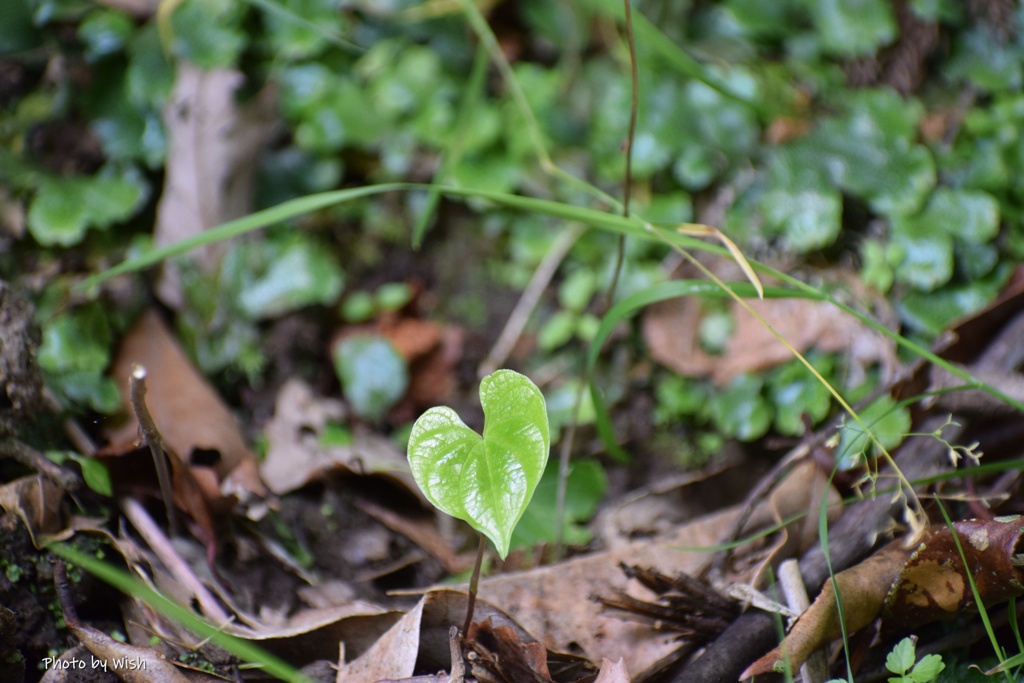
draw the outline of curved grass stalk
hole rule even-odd
[[[282,660],[250,642],[224,632],[222,627],[213,625],[128,573],[64,543],[56,543],[47,547],[54,554],[94,575],[123,593],[141,600],[162,614],[171,618],[196,635],[206,638],[216,646],[238,657],[243,661],[257,665],[276,678],[291,683],[314,683],[311,679]]]
[[[92,292],[102,283],[116,276],[140,270],[202,246],[241,235],[312,212],[358,199],[390,192],[433,189],[432,185],[409,183],[387,183],[314,194],[291,200],[215,227],[203,233],[171,245],[155,249],[85,279],[76,286],[78,292]],[[439,190],[449,197],[485,199],[505,207],[579,222],[614,233],[660,241],[670,246],[703,251],[728,257],[731,253],[727,249],[672,230],[666,230],[635,218],[627,218],[594,209],[506,193],[447,187]],[[968,387],[980,389],[1024,413],[1024,404],[989,385],[922,346],[885,327],[865,314],[840,301],[830,294],[755,260],[746,259],[754,271],[778,280],[792,287],[792,296],[825,300],[893,341],[916,356],[923,358],[962,379]],[[704,228],[696,224],[684,224],[677,228]],[[718,285],[708,285],[707,293]]]
[[[834,593],[841,632],[847,671],[847,683],[853,683],[854,679],[849,654],[850,650],[849,641],[849,635],[847,631],[845,613],[841,592],[832,563],[829,549],[827,507],[823,504],[819,510],[819,541],[821,545],[825,562]],[[837,467],[834,467],[829,476],[829,486],[834,477]],[[898,486],[902,495],[902,480]],[[904,480],[902,472],[899,473],[900,479]]]
[[[770,121],[778,112],[778,107],[774,107],[757,98],[748,96],[735,90],[669,38],[653,23],[637,11],[635,22],[637,42],[651,50],[679,73],[688,78],[704,84],[729,100],[741,104],[757,114],[762,121]],[[586,0],[584,5],[621,23],[625,21],[624,11],[612,0]]]
[[[540,126],[526,96],[510,64],[501,50],[493,32],[473,0],[458,0],[471,27],[484,45],[502,76],[522,117],[539,163],[544,172],[573,186],[619,211],[623,211],[623,204],[613,197],[588,182],[577,177],[555,164],[545,144]]]
[[[800,352],[781,334],[726,283],[685,249],[677,248],[678,252],[700,271],[705,277],[716,285],[752,316],[780,342],[829,392],[851,418],[863,429],[865,434],[881,455],[893,468],[898,475],[902,484],[906,486],[906,494],[901,491],[900,495],[904,497],[908,504],[908,509],[912,515],[910,519],[915,530],[922,531],[926,525],[926,518],[923,507],[912,486],[898,467],[891,455],[875,434],[832,384],[826,380],[807,358]]]

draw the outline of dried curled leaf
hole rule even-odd
[[[953,618],[964,611],[977,611],[977,604],[965,571],[962,557],[948,528],[944,527],[926,535],[907,561],[893,583],[886,598],[882,614],[882,630],[895,633],[921,624]],[[1024,594],[1024,568],[1015,562],[1024,548],[1019,548],[1024,530],[1024,518],[1013,516],[986,520],[965,520],[954,524],[967,565],[982,601],[987,607]]]
[[[755,662],[742,673],[741,680],[784,668],[783,648],[788,654],[790,666],[795,670],[815,651],[840,637],[841,631],[836,601],[836,587],[843,602],[846,631],[853,632],[865,627],[881,615],[883,631],[894,634],[931,622],[950,619],[965,611],[977,610],[977,604],[956,542],[948,526],[929,531],[915,548],[905,549],[902,539],[889,544],[860,564],[836,575],[834,581],[827,583],[814,603],[796,622],[782,644]],[[954,527],[982,603],[987,607],[1024,594],[1024,567],[1019,565],[1024,519],[1015,516],[986,520],[968,520],[955,523]]]

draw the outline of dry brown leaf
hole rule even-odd
[[[0,486],[0,506],[10,514],[15,514],[23,521],[35,547],[40,548],[45,537],[51,537],[61,531],[60,505],[65,492],[59,486],[40,474],[23,477]]]
[[[863,562],[835,576],[843,603],[846,631],[853,634],[882,616],[882,630],[895,634],[936,621],[951,619],[965,611],[977,610],[977,605],[959,552],[949,527],[940,527],[925,534],[918,545],[908,549],[903,538],[893,541]],[[954,526],[982,602],[988,607],[1024,593],[1024,569],[1017,565],[1024,525],[1019,516],[989,520],[971,520],[956,522]],[[795,670],[816,650],[839,638],[842,633],[833,584],[828,581],[816,600],[796,622],[782,644],[755,662],[741,676],[740,680],[782,669],[784,647]]]
[[[268,443],[268,452],[261,466],[262,476],[273,493],[282,495],[319,479],[328,472],[341,469],[360,474],[384,474],[396,480],[415,494],[419,491],[409,472],[406,458],[388,438],[356,430],[351,444],[344,446],[324,446],[320,444],[321,437],[330,422],[339,422],[344,416],[344,409],[340,401],[316,396],[308,385],[297,379],[290,379],[281,389],[276,400],[274,417],[268,422],[264,432]]]
[[[226,495],[266,495],[266,489],[259,478],[257,461],[245,442],[237,421],[212,387],[192,365],[156,311],[151,310],[145,313],[123,341],[111,371],[121,390],[126,409],[130,412],[129,379],[133,367],[136,363],[146,368],[146,403],[166,444],[191,471],[208,503],[216,508],[224,508]],[[126,426],[111,436],[113,442],[133,441],[138,435],[137,421],[132,417]],[[198,456],[211,465],[196,465],[193,459]]]
[[[174,548],[190,566],[232,611],[236,621],[228,624],[217,624],[227,632],[240,638],[257,642],[263,648],[300,667],[315,659],[336,659],[338,642],[344,642],[350,653],[360,654],[401,617],[400,613],[366,601],[350,599],[343,604],[333,604],[301,610],[271,622],[247,613],[236,605],[233,595],[223,590],[222,582],[214,581],[199,549],[189,549],[189,538],[175,540]],[[194,609],[194,595],[150,553],[137,545],[130,535],[111,540],[135,575],[157,590],[189,609]],[[142,603],[128,602],[122,606],[130,640],[136,644],[146,643],[151,635],[157,635],[169,642],[183,644],[193,649],[201,648],[199,642],[175,623],[166,619]]]
[[[606,658],[602,660],[600,671],[598,676],[594,683],[632,683],[629,674],[622,657],[614,662]]]
[[[374,683],[383,679],[399,679],[411,677],[415,666],[420,647],[420,633],[423,611],[426,602],[425,598],[409,611],[381,637],[361,656],[348,663],[344,662],[346,647],[342,646],[342,660],[339,664],[337,683]]]
[[[180,63],[171,96],[163,114],[168,138],[165,185],[157,209],[157,222],[154,233],[155,246],[163,247],[200,234],[206,229],[246,214],[251,210],[252,189],[257,167],[254,161],[278,125],[274,93],[266,89],[244,106],[239,104],[235,93],[245,80],[242,72],[220,68],[204,70],[187,63]],[[178,278],[171,267],[165,267],[164,276],[156,289],[162,301],[173,308],[180,308],[183,302]],[[222,244],[203,247],[193,252],[201,267],[208,271],[217,265],[226,247]]]
[[[188,683],[188,679],[172,664],[161,656],[152,648],[135,646],[120,642],[95,628],[81,624],[76,627],[69,624],[69,629],[96,658],[104,663],[126,683]]]
[[[263,624],[250,615],[236,612],[240,622],[221,625],[226,633],[255,643],[261,648],[298,667],[317,659],[336,660],[339,643],[344,643],[347,650],[354,656],[363,653],[402,616],[400,612],[386,609],[361,600],[352,600],[348,604],[301,610],[275,624]],[[137,645],[148,644],[152,635],[160,636],[162,643],[156,648],[168,657],[176,656],[181,647],[202,652],[207,649],[205,643],[143,603],[132,599],[122,605],[129,641]],[[165,595],[174,596],[180,602],[180,590],[176,594],[160,572],[152,584]],[[147,572],[135,572],[149,582]]]
[[[648,539],[673,532],[679,525],[727,505],[731,502],[723,499],[723,490],[735,488],[733,480],[742,478],[741,487],[747,487],[750,469],[740,467],[743,460],[728,444],[708,466],[695,471],[678,473],[659,478],[650,484],[628,494],[599,512],[594,528],[604,549],[615,550],[633,543],[639,538]]]
[[[416,605],[363,655],[340,666],[337,678],[338,683],[375,683],[382,680],[407,679],[416,665],[426,670],[449,670],[451,666],[450,633],[451,626],[464,623],[468,599],[464,592],[446,588],[430,589]],[[533,653],[545,649],[529,633],[506,613],[491,603],[478,599],[474,612],[474,623],[490,621],[494,629],[509,629],[503,632]],[[549,653],[549,661],[553,660],[562,665],[579,668],[592,666],[581,658],[559,653]]]
[[[775,539],[762,555],[750,580],[753,585],[759,587],[764,586],[769,577],[769,568],[776,572],[782,561],[791,557],[799,557],[810,547],[819,541],[818,525],[822,502],[827,497],[827,518],[833,522],[842,511],[842,498],[830,483],[829,477],[812,460],[805,460],[796,466],[786,479],[770,494],[766,505],[756,507],[743,530],[743,534],[751,534],[769,526],[781,525],[788,520]],[[791,519],[800,514],[804,515],[795,521]]]
[[[835,575],[834,579],[842,596],[846,629],[849,634],[870,625],[879,615],[893,578],[907,559],[908,553],[901,539],[888,545],[858,565]],[[783,643],[748,667],[740,676],[741,680],[767,673],[780,671],[784,664],[782,648],[786,649],[791,668],[796,671],[813,652],[840,637],[842,633],[833,583],[828,581],[812,605],[795,623]]]
[[[671,653],[678,646],[670,635],[656,633],[644,625],[624,621],[604,613],[603,608],[592,596],[624,591],[649,600],[655,595],[628,579],[619,568],[620,563],[644,565],[697,575],[711,554],[683,548],[715,546],[728,535],[738,513],[735,508],[700,518],[655,541],[636,542],[615,550],[573,559],[551,566],[509,575],[501,575],[481,580],[479,593],[482,598],[513,615],[518,623],[550,650],[582,652],[583,656],[622,659],[629,671],[641,671]]]
[[[102,677],[104,672],[116,675],[109,662],[97,657],[85,646],[81,644],[67,650],[58,657],[52,659],[44,658],[40,664],[46,669],[39,683],[78,683],[95,680],[109,680]],[[184,680],[190,683],[219,683],[224,679],[217,679],[211,676],[191,671],[179,671]],[[156,683],[176,680],[158,675],[152,679]],[[143,664],[142,660],[136,660]]]
[[[682,375],[692,377],[710,377],[717,385],[723,385],[744,372],[759,372],[793,359],[792,353],[763,325],[734,301],[729,308],[735,322],[735,330],[721,355],[714,355],[702,350],[698,335],[701,317],[701,301],[694,296],[662,302],[651,306],[644,315],[642,325],[644,339],[654,359]],[[812,347],[827,352],[842,351],[850,356],[852,366],[864,367],[878,363],[894,368],[896,362],[891,342],[827,302],[795,299],[747,300],[747,304],[764,319],[800,353]]]
[[[448,573],[457,574],[466,571],[472,567],[475,561],[475,552],[459,554],[454,550],[438,529],[436,523],[406,517],[392,510],[368,501],[357,500],[354,501],[355,506],[379,521],[390,529],[407,537],[427,553],[439,561]]]
[[[255,642],[262,648],[280,657],[295,666],[303,666],[316,659],[336,659],[338,652],[339,643],[343,643],[346,650],[354,656],[364,653],[403,616],[398,611],[385,609],[371,603],[357,600],[347,605],[306,609],[289,616],[285,621],[275,625],[230,625],[225,630],[230,634]]]

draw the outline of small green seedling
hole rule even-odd
[[[492,541],[502,559],[507,556],[513,530],[525,511],[543,474],[549,455],[549,425],[545,400],[539,389],[527,377],[510,370],[499,370],[481,380],[480,397],[485,419],[482,437],[465,425],[454,410],[448,407],[432,407],[415,422],[409,439],[408,456],[412,473],[419,487],[434,506],[451,516],[465,521],[482,534],[470,586],[464,634],[469,631],[484,548],[484,535]]]
[[[432,407],[415,422],[409,439],[408,456],[412,472],[417,484],[430,502],[443,512],[465,521],[492,541],[503,560],[507,556],[513,530],[524,512],[545,469],[549,451],[549,427],[545,400],[539,389],[527,377],[510,370],[499,370],[481,380],[480,394],[485,420],[482,437],[463,423],[456,412],[448,407]]]
[[[889,683],[928,683],[935,680],[945,668],[940,655],[934,654],[927,655],[915,664],[916,658],[916,637],[910,636],[901,640],[886,657],[886,668],[896,676],[888,678]],[[845,683],[844,679],[832,679],[826,683]]]
[[[936,679],[945,667],[940,655],[933,654],[927,655],[915,664],[916,656],[916,638],[908,637],[901,640],[886,657],[886,669],[897,675],[888,679],[889,683],[927,683]]]

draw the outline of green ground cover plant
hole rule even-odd
[[[0,276],[37,275],[42,369],[66,409],[104,415],[118,409],[116,389],[106,375],[113,341],[144,302],[138,297],[111,314],[112,284],[119,275],[144,284],[148,267],[171,260],[179,265],[187,304],[177,318],[178,331],[199,366],[229,389],[265,380],[269,363],[260,335],[274,319],[315,310],[321,316],[363,321],[407,305],[413,295],[364,284],[395,250],[417,245],[424,255],[445,231],[476,233],[500,246],[501,255],[483,266],[489,283],[518,290],[527,285],[563,231],[580,231],[525,327],[540,351],[528,369],[570,368],[547,394],[562,399],[588,387],[587,402],[564,400],[550,432],[594,422],[604,459],[576,462],[579,497],[560,504],[547,495],[548,418],[543,395],[535,387],[508,405],[495,388],[510,370],[483,379],[480,396],[487,419],[480,437],[449,408],[430,411],[413,425],[408,445],[413,471],[430,502],[489,536],[503,559],[515,545],[562,539],[562,531],[514,531],[518,520],[545,519],[547,509],[592,510],[605,485],[604,470],[635,458],[611,419],[639,384],[622,368],[644,358],[641,338],[628,324],[654,303],[691,295],[714,305],[761,296],[828,301],[896,342],[905,358],[922,356],[1022,409],[1021,405],[927,350],[951,322],[983,308],[1005,286],[1023,253],[1019,187],[1024,40],[950,2],[910,2],[907,11],[949,38],[917,85],[904,89],[883,79],[853,84],[853,65],[898,40],[901,19],[887,2],[809,2],[636,3],[636,61],[640,64],[638,118],[628,178],[621,151],[633,98],[628,63],[621,40],[622,8],[610,0],[574,4],[527,0],[515,8],[526,57],[511,61],[474,3],[428,17],[415,2],[355,2],[343,9],[334,0],[182,1],[145,20],[78,0],[11,0],[10,20],[0,27],[0,53],[26,70],[28,86],[0,101],[0,196],[23,206],[24,237],[1,237]],[[910,431],[909,406],[883,396],[856,412],[850,407],[876,387],[878,373],[851,387],[843,355],[810,353],[767,373],[742,375],[726,386],[653,368],[651,419],[691,445],[697,464],[713,457],[727,438],[753,444],[769,433],[795,438],[846,409],[835,456],[840,467],[873,466]],[[283,133],[260,158],[253,211],[169,247],[155,248],[148,235],[169,141],[163,117],[178,71],[186,63],[205,69],[237,69],[244,77],[238,101],[276,87]],[[337,343],[328,360],[356,417],[380,426],[406,389],[408,369],[385,339],[367,334]],[[480,496],[431,486],[438,434],[453,431],[452,449],[517,451],[515,421],[538,425],[514,500],[491,478],[482,508],[466,503]],[[669,280],[661,264],[695,254],[737,258],[757,272],[753,281]],[[849,293],[826,271],[842,266],[893,307],[900,330],[879,323],[870,303]],[[721,307],[701,331],[705,347],[720,353],[734,323]],[[93,147],[62,156],[52,123],[87,132]],[[233,247],[213,272],[189,260],[191,251],[229,239]],[[732,251],[693,236],[709,215],[740,246]],[[484,310],[441,302],[436,314],[478,324]],[[80,66],[90,78],[42,78],[54,59]],[[903,648],[897,676],[918,681]],[[617,197],[632,182],[633,200],[625,216]],[[618,274],[616,247],[625,237],[624,257]],[[778,267],[779,253],[797,266]],[[617,279],[608,307],[600,303]]]

